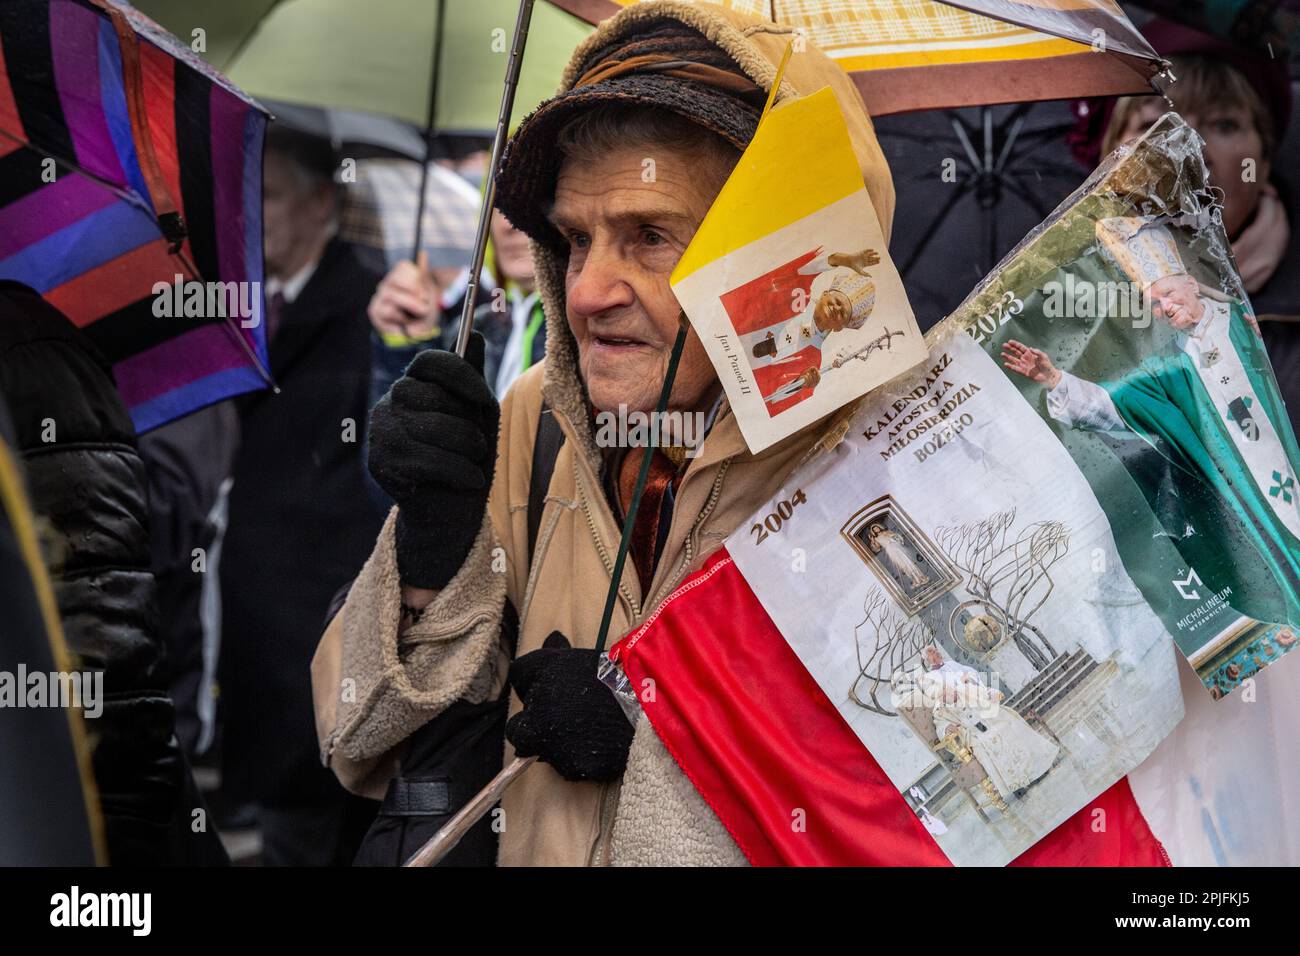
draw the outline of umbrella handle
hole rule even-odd
[[[504,792],[524,771],[536,761],[537,757],[516,757],[416,852],[404,863],[403,867],[431,867],[441,861],[482,817],[497,803]]]
[[[505,145],[535,0],[520,0],[519,7],[491,155],[476,234],[474,250],[455,349],[456,355],[465,356],[473,323],[473,318],[495,199],[495,179]]]

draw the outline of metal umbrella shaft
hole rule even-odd
[[[459,331],[455,348],[456,354],[464,357],[472,329],[473,319],[495,200],[495,179],[505,145],[535,0],[520,0],[499,114],[496,127],[480,213]]]

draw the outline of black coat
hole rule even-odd
[[[362,454],[370,379],[370,328],[365,308],[381,276],[362,264],[349,244],[333,240],[307,285],[286,309],[270,349],[271,371],[281,393],[257,392],[241,400],[241,445],[236,458],[227,529],[220,559],[223,616],[220,688],[223,729],[223,788],[235,797],[271,803],[312,802],[341,794],[338,783],[320,763],[311,698],[309,667],[332,595],[358,572],[372,548],[385,515],[366,488]]]
[[[226,857],[210,819],[204,832],[193,831],[194,810],[204,808],[174,733],[163,642],[158,632],[144,471],[131,419],[115,388],[109,365],[91,342],[68,319],[25,286],[0,282],[0,393],[8,403],[49,570],[67,645],[79,661],[77,668],[104,671],[103,715],[85,722],[95,744],[91,759],[104,817],[110,863],[121,865],[226,862]]]
[[[170,663],[171,693],[176,709],[176,732],[188,754],[195,755],[203,733],[199,696],[211,693],[211,685],[205,682],[203,596],[206,574],[196,572],[195,549],[211,557],[218,529],[211,517],[223,481],[229,476],[238,439],[238,416],[233,402],[217,403],[141,436],[140,450],[148,475],[154,575],[156,579],[161,631]]]

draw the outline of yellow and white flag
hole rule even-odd
[[[702,341],[722,381],[749,448],[756,453],[921,362],[927,353],[900,279],[890,258],[835,96],[829,87],[770,111],[682,257],[670,280],[675,294]]]

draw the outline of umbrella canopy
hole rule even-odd
[[[890,247],[921,329],[926,330],[957,307],[968,293],[1028,232],[1049,216],[1052,210],[1082,182],[1088,172],[1074,161],[1065,138],[1074,125],[1070,107],[1063,101],[948,111],[935,111],[885,117],[876,123],[876,132],[893,172],[897,209]],[[907,214],[912,209],[926,214]]]
[[[402,259],[411,258],[421,178],[420,165],[405,159],[359,159],[356,164],[356,182],[347,186],[340,223],[340,235],[345,239],[381,251],[389,268]],[[430,268],[461,268],[470,264],[482,197],[476,189],[458,175],[434,163],[430,163],[425,178],[425,199],[422,209],[421,249],[427,254]]]
[[[1150,91],[1149,81],[1160,69],[1160,60],[1112,0],[985,0],[945,3],[922,0],[711,0],[801,29],[812,42],[834,59],[853,77],[872,116],[909,111],[1065,98],[1080,95],[1115,95]],[[554,4],[592,23],[598,22],[637,0],[550,0]]]
[[[0,7],[0,277],[28,284],[85,330],[114,365],[114,378],[140,432],[219,400],[267,385],[265,336],[260,322],[262,269],[261,148],[267,117],[263,110],[137,12],[102,0],[10,0]],[[157,283],[172,284],[176,278],[227,283],[251,314],[248,328],[229,309],[213,310],[206,294],[187,310],[180,295],[155,295]]]
[[[430,75],[438,46],[438,4],[429,0],[384,0],[378,4],[347,0],[141,0],[136,5],[182,37],[201,29],[207,59],[255,96],[284,102],[387,114],[424,128],[429,115]],[[447,133],[491,133],[495,126],[517,6],[516,0],[451,0],[445,3],[445,32],[437,81],[436,130]],[[591,28],[558,10],[539,6],[531,25],[516,103],[519,117],[556,91],[563,67],[575,45],[589,33]]]

